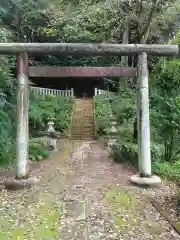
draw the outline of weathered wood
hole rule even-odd
[[[41,67],[35,66],[29,66],[28,71],[29,78],[30,77],[93,77],[121,77],[135,77],[136,75],[136,68],[126,67],[128,68],[118,67],[62,67],[52,66],[54,67],[48,66],[39,66]]]
[[[18,55],[17,64],[18,62],[17,70],[18,74],[17,89],[17,133],[16,146],[17,168],[17,178],[20,179],[25,179],[28,175],[28,137],[29,139],[28,132],[28,81],[27,72],[28,62],[28,58],[26,53],[22,53]]]
[[[21,52],[25,52],[33,54],[41,54],[39,53],[47,54],[51,54],[70,55],[118,55],[122,56],[139,54],[145,52],[150,55],[165,56],[174,56],[179,54],[179,49],[178,45],[161,45],[139,44],[106,44],[102,43],[98,44],[94,43],[0,43],[0,54],[7,54],[11,55],[13,54],[17,54]]]
[[[141,53],[138,58],[138,70],[137,91],[137,112],[138,134],[138,156],[139,172],[140,176],[144,177],[148,177],[151,176],[151,161],[150,140],[150,132],[149,111],[149,97],[148,76],[147,55],[146,53]]]

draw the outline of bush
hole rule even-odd
[[[15,114],[14,113],[14,107],[12,104],[14,100],[14,82],[15,82],[11,73],[9,59],[8,57],[0,56],[0,164],[3,165],[7,165],[12,163],[15,158],[15,152],[13,144],[14,142],[13,140],[15,136],[15,122],[13,118]],[[0,39],[2,40],[1,35],[2,31],[0,34]]]
[[[102,95],[98,95],[100,96],[96,96],[94,102],[95,100],[95,109],[96,127],[96,134],[100,136],[106,136],[110,127],[111,119],[111,111],[109,101],[106,96]]]
[[[116,116],[116,120],[121,124],[127,121],[132,118],[135,114],[136,108],[133,99],[124,98],[122,99],[117,99],[113,101],[112,102],[111,106],[113,114]]]
[[[120,141],[127,142],[133,142],[133,138],[132,134],[133,130],[133,125],[131,124],[122,124],[124,125],[120,125],[119,129],[119,133]]]
[[[118,162],[129,162],[133,164],[133,165],[137,165],[138,163],[138,145],[134,143],[128,142],[117,142],[117,145],[115,145],[112,147],[113,155],[114,160]],[[161,151],[160,150],[158,146],[153,144],[151,147],[151,154],[152,162],[159,161],[162,157]]]
[[[122,124],[133,118],[136,113],[136,96],[132,89],[131,89],[126,86],[121,86],[119,89],[118,97],[114,99],[112,99],[111,104],[111,108],[113,113],[116,117],[116,119],[119,124]]]
[[[41,140],[33,139],[29,141],[29,159],[33,161],[39,161],[43,159],[47,158],[50,152],[48,150],[46,144]]]
[[[14,131],[12,123],[10,117],[10,113],[9,113],[7,108],[4,105],[4,109],[3,107],[2,112],[0,108],[0,136],[2,136],[0,140],[0,164],[10,164],[13,160],[15,155],[13,147],[13,139]],[[8,112],[5,112],[6,111]]]
[[[177,161],[173,163],[164,162],[158,161],[153,164],[153,171],[154,173],[163,177],[165,177],[171,180],[179,181],[180,179],[180,160]]]
[[[46,126],[47,122],[50,118],[54,118],[55,120],[55,129],[58,131],[63,132],[68,128],[70,123],[70,119],[73,103],[73,99],[66,98],[58,96],[37,96],[31,95],[30,99],[29,112],[29,122],[30,130],[31,132],[36,131],[42,131],[46,129]]]
[[[154,74],[152,78],[151,89],[151,106],[153,110],[151,112],[151,122],[155,129],[156,129],[156,133],[154,134],[153,138],[158,140],[156,136],[161,136],[161,141],[164,146],[164,157],[165,161],[169,162],[173,162],[173,161],[178,159],[178,155],[180,152],[179,144],[180,142],[179,128],[180,110],[180,94],[179,96],[180,90],[180,59],[174,59],[172,60],[165,60],[157,64],[154,69]]]

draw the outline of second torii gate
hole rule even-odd
[[[17,54],[19,59],[18,76],[17,101],[17,148],[16,146],[17,154],[17,180],[13,181],[19,184],[24,185],[33,183],[32,179],[29,179],[28,172],[29,174],[28,165],[28,88],[28,59],[27,57],[28,53],[33,54],[58,54],[62,56],[65,55],[81,55],[85,56],[92,55],[108,55],[110,56],[115,55],[119,56],[138,55],[138,59],[137,74],[138,78],[137,83],[137,108],[138,130],[138,155],[139,175],[130,177],[132,182],[140,184],[151,184],[160,183],[160,178],[152,176],[151,169],[150,137],[149,106],[149,96],[148,77],[147,54],[155,56],[177,56],[179,53],[179,47],[176,45],[160,45],[126,44],[102,44],[80,43],[0,43],[0,54],[9,54],[7,55]]]

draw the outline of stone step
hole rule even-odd
[[[93,126],[95,124],[91,121],[92,122],[85,121],[85,122],[78,120],[80,121],[75,122],[77,121],[73,121],[71,125],[72,126],[91,126],[89,125]]]
[[[88,129],[84,130],[83,128],[83,130],[79,129],[77,130],[73,129],[71,132],[71,133],[78,134],[83,134],[81,133],[88,134],[94,134],[94,130],[92,129]]]
[[[81,124],[77,125],[79,124],[75,124],[71,126],[71,129],[80,129],[78,130],[87,129],[94,129],[94,125],[92,124]]]
[[[80,122],[78,123],[73,123],[72,122],[71,127],[79,127],[79,128],[83,127],[87,127],[94,126],[94,123],[84,122]]]
[[[93,100],[91,99],[86,100],[78,99],[76,102],[72,118],[71,133],[71,138],[75,140],[84,140],[86,139],[93,140],[95,136],[94,129],[94,119],[93,104]]]
[[[73,137],[70,139],[75,140],[94,140],[96,138],[92,137]]]
[[[80,133],[76,132],[71,132],[71,135],[75,136],[78,135],[78,136],[83,135],[90,136],[94,135],[94,132],[78,132]]]
[[[88,118],[93,118],[94,117],[93,114],[87,114],[75,113],[77,114],[73,114],[73,118],[81,118],[79,117]]]
[[[92,128],[71,128],[71,132],[94,132],[94,128],[90,127]]]
[[[94,135],[71,135],[71,138],[77,138],[75,139],[86,138],[95,138]]]
[[[89,120],[93,121],[93,116],[85,116],[81,115],[77,115],[72,117],[74,118],[71,120],[80,120],[78,119],[85,120]]]
[[[79,117],[77,116],[87,117],[85,118],[90,117],[88,118],[93,117],[93,114],[91,113],[87,113],[89,114],[82,112],[84,113],[78,112],[77,112],[73,114],[73,117]]]
[[[87,106],[83,106],[83,108],[81,107],[75,107],[74,111],[75,110],[80,111],[85,111],[92,110],[94,108],[91,106],[85,105]]]
[[[78,130],[74,131],[75,130],[71,131],[71,133],[75,134],[79,134],[77,135],[82,134],[94,134],[94,130],[93,129],[91,130],[81,130],[83,131]]]

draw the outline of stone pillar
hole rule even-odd
[[[148,177],[151,176],[151,161],[150,140],[150,131],[149,110],[149,95],[148,76],[147,55],[146,53],[141,53],[143,54],[139,55],[138,62],[138,71],[137,92],[137,116],[138,138],[138,158],[139,172],[140,176],[144,177]]]
[[[28,162],[29,164],[28,155],[28,141],[29,137],[28,122],[28,78],[27,74],[28,62],[28,56],[24,53],[20,53],[17,60],[17,75],[18,73],[17,82],[17,126],[16,149],[17,169],[17,173],[15,178],[14,179],[6,180],[4,184],[5,184],[5,188],[8,189],[13,190],[22,189],[26,187],[28,188],[34,185],[38,182],[38,179],[29,177],[29,171]]]
[[[150,131],[149,108],[149,94],[148,77],[148,73],[147,54],[144,52],[139,55],[138,60],[138,66],[137,95],[137,116],[138,138],[138,169],[139,173],[137,176],[133,176],[131,177],[131,181],[140,185],[153,185],[158,184],[161,182],[160,178],[151,175],[151,160],[150,137]]]
[[[21,53],[18,57],[17,62],[18,63],[17,68],[17,75],[18,73],[17,82],[17,130],[16,147],[17,169],[17,178],[20,179],[24,179],[28,177],[28,140],[29,136],[28,123],[28,78],[27,73],[28,61],[28,57],[25,53]]]

